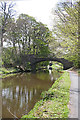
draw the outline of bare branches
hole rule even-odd
[[[1,28],[2,32],[1,37],[2,35],[1,40],[1,45],[3,48],[3,35],[6,31],[6,27],[11,20],[14,15],[15,15],[15,12],[13,8],[15,5],[12,1],[11,3],[9,2],[1,2],[0,6],[0,10],[1,24]]]

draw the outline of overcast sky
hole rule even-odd
[[[51,15],[52,7],[54,9],[55,8],[58,1],[59,0],[25,0],[21,1],[15,1],[16,3],[16,8],[17,14],[24,13],[34,17],[39,21],[40,21],[45,24],[47,24],[50,29],[51,27],[51,21],[52,23],[51,19]]]

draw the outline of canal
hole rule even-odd
[[[42,92],[48,90],[52,85],[55,81],[56,80],[60,77],[61,74],[56,71],[52,72],[54,73],[50,72],[39,72],[35,74],[30,73],[26,73],[20,74],[20,73],[14,76],[9,77],[2,79],[2,118],[21,118],[23,115],[28,114],[29,111],[34,107],[35,103],[41,99],[41,96],[40,96]]]

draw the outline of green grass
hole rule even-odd
[[[9,68],[7,69],[2,67],[1,69],[0,67],[0,72],[2,72],[2,74],[7,74],[8,73],[15,72],[17,70],[13,68]]]
[[[58,70],[62,70],[63,68],[62,64],[57,62],[52,62],[52,66],[50,66],[54,69]]]
[[[8,77],[13,75],[15,74],[10,74],[16,72],[16,69],[12,68],[8,68],[8,69],[2,67],[1,69],[0,67],[0,78],[3,78]]]
[[[63,67],[57,64],[53,64],[52,67],[54,69],[62,69]]]
[[[69,111],[68,107],[69,99],[70,92],[69,94],[70,89],[70,85],[71,83],[69,73],[65,71],[61,77],[57,80],[55,82],[52,86],[48,91],[42,92],[42,99],[36,103],[34,107],[28,114],[29,115],[25,115],[21,118],[68,118]]]
[[[80,77],[80,69],[78,69],[78,74]]]

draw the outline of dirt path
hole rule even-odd
[[[78,78],[78,73],[73,71],[69,71],[70,75],[71,84],[70,91],[70,100],[69,107],[70,111],[69,118],[78,118],[78,104],[79,104],[78,100],[78,96],[80,92],[79,91],[78,86],[78,82],[79,76]]]

